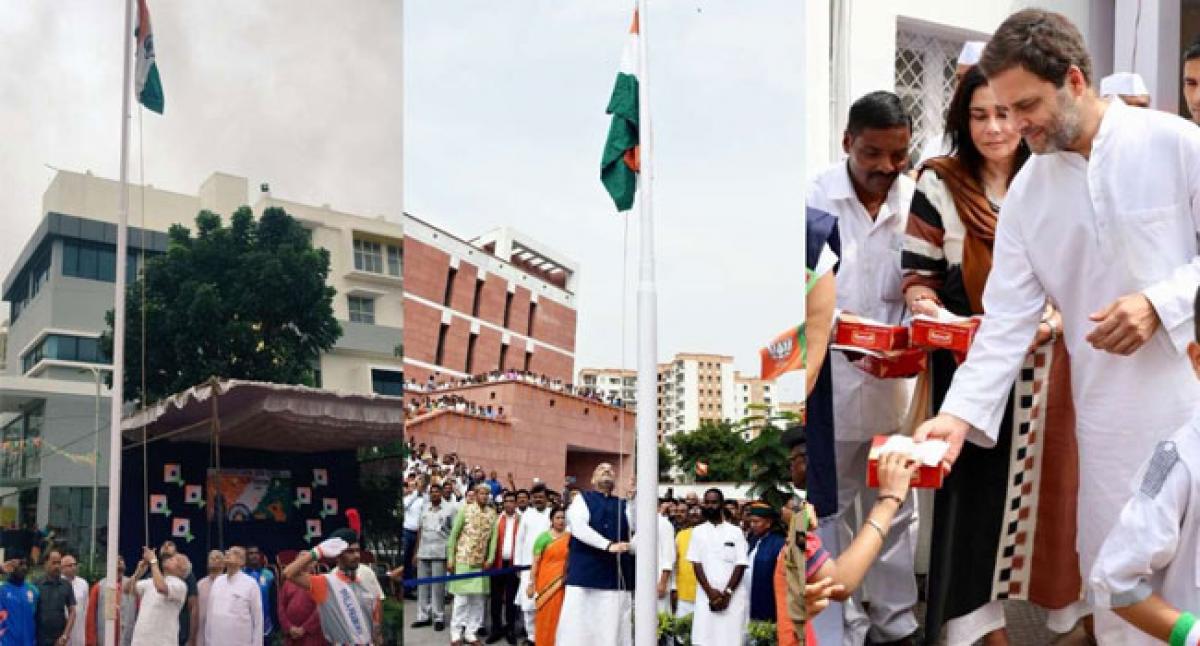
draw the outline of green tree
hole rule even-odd
[[[739,484],[750,483],[749,493],[752,498],[763,500],[777,509],[781,508],[791,494],[789,456],[781,441],[782,427],[795,423],[797,419],[794,413],[783,413],[775,415],[764,415],[765,407],[758,405],[751,405],[752,414],[737,422],[737,430],[747,436],[755,435],[754,439],[745,444],[742,450],[742,458],[745,469],[743,477],[738,478]]]
[[[658,476],[659,482],[669,481],[670,477],[670,473],[675,464],[675,457],[671,450],[664,444],[660,443],[657,445],[658,453]]]
[[[703,462],[708,465],[708,473],[703,476],[696,475],[696,481],[702,482],[717,481],[737,481],[745,479],[745,465],[742,461],[744,442],[739,430],[730,422],[714,422],[704,421],[696,430],[673,434],[669,440],[675,453],[677,466],[686,473],[695,474],[696,462]]]
[[[229,227],[223,226],[220,215],[202,210],[195,219],[196,235],[181,224],[170,227],[167,253],[148,258],[141,276],[128,287],[124,391],[127,402],[142,398],[142,316],[145,320],[145,403],[153,402],[215,376],[292,384],[314,385],[314,368],[322,352],[331,348],[343,331],[331,311],[335,290],[326,284],[330,268],[328,251],[312,247],[308,232],[280,207],[267,208],[256,222],[250,207],[242,206],[231,216]],[[102,343],[111,353],[113,329],[113,311],[106,313],[107,328]]]

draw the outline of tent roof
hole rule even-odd
[[[310,453],[353,449],[402,439],[405,412],[402,397],[332,391],[300,386],[238,380],[215,381],[216,403],[220,425],[221,446],[251,449]],[[145,410],[134,413],[122,421],[122,432],[127,441],[141,442],[144,427],[148,441],[166,439],[183,442],[210,442],[212,429],[214,382],[207,382],[172,396]]]

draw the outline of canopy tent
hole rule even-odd
[[[214,439],[225,447],[275,451],[281,449],[281,438],[286,437],[286,451],[308,453],[348,450],[385,443],[403,438],[404,408],[402,397],[342,392],[291,385],[252,381],[214,379],[163,400],[154,406],[127,416],[122,423],[123,436],[134,444],[125,446],[127,450],[142,443],[163,440],[204,443]]]
[[[121,482],[120,552],[128,559],[136,559],[140,546],[172,538],[198,564],[207,550],[235,544],[259,546],[268,553],[310,545],[344,524],[344,510],[360,505],[359,472],[356,449],[392,442],[403,438],[404,405],[401,397],[339,392],[299,386],[250,381],[213,379],[170,397],[149,408],[130,414],[122,421],[123,451]],[[236,491],[229,484],[241,480]]]

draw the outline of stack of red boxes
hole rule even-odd
[[[915,376],[924,370],[927,364],[927,355],[924,350],[910,347],[910,333],[908,327],[889,325],[855,317],[839,317],[836,328],[834,349],[863,355],[854,361],[855,365],[871,375],[881,378],[905,378]]]
[[[911,329],[911,341],[913,346],[929,350],[949,350],[953,352],[960,363],[964,360],[981,322],[980,317],[962,318],[952,318],[944,317],[940,319],[920,315],[913,318]]]

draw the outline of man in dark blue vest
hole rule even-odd
[[[594,491],[580,491],[567,510],[568,528],[571,534],[564,596],[556,643],[604,646],[627,646],[632,644],[632,593],[635,574],[633,557],[631,553],[634,510],[633,504],[615,495],[615,470],[610,463],[602,463],[596,467],[592,480]]]

